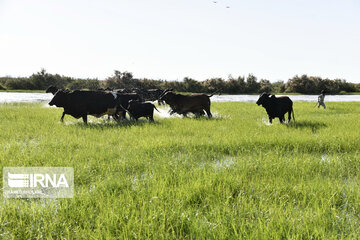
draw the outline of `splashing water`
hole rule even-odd
[[[171,108],[167,105],[165,106],[157,106],[157,108],[159,111],[159,112],[155,110],[154,113],[156,115],[161,118],[183,118],[183,115],[175,114],[170,115]],[[212,114],[212,118],[214,119],[218,119],[231,118],[230,116],[226,115],[221,115],[221,114],[217,112],[213,112]],[[188,112],[187,117],[191,118],[195,118],[197,117],[193,114]],[[204,117],[207,118],[207,116],[205,113]]]
[[[56,108],[56,106],[50,106],[47,102],[43,104],[42,107],[47,108]]]
[[[181,117],[180,115],[176,114],[170,115],[170,107],[168,106],[161,106],[163,107],[157,106],[158,111],[154,110],[154,114],[160,117],[161,118],[172,118]]]
[[[217,119],[231,119],[231,116],[229,115],[223,115],[217,112],[213,112],[212,114],[212,118]]]
[[[268,119],[264,118],[262,118],[263,125],[264,124],[267,126],[271,126],[272,125],[269,121]]]

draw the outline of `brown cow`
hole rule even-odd
[[[176,113],[181,114],[185,116],[190,112],[197,116],[204,115],[204,111],[206,112],[208,117],[211,118],[212,116],[210,109],[210,99],[214,94],[209,95],[203,94],[194,94],[188,95],[178,94],[171,91],[164,91],[164,93],[160,96],[159,100],[163,100],[170,106],[172,110],[170,114]]]

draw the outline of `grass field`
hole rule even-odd
[[[177,239],[181,238],[212,239],[328,239],[341,238],[360,239],[360,130],[359,125],[360,103],[329,103],[326,110],[314,108],[314,103],[296,102],[294,105],[296,124],[279,124],[277,118],[272,125],[268,125],[265,110],[253,103],[214,103],[211,108],[215,116],[213,120],[184,118],[156,118],[153,124],[146,121],[117,123],[95,120],[87,126],[69,116],[65,116],[65,125],[59,122],[62,109],[48,108],[43,104],[0,104],[0,163],[2,167],[38,166],[73,167],[75,178],[75,194],[73,199],[4,199],[1,195],[0,226],[0,239],[64,238],[69,239]]]

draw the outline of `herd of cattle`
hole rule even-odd
[[[85,124],[87,121],[87,116],[90,115],[97,117],[107,115],[117,121],[121,119],[125,119],[127,112],[131,120],[132,119],[138,120],[141,117],[145,117],[151,121],[154,121],[153,117],[154,109],[158,111],[154,104],[149,101],[158,101],[159,104],[167,104],[171,107],[170,115],[176,113],[180,115],[187,116],[187,114],[192,113],[197,117],[207,114],[208,118],[212,117],[210,109],[210,99],[216,92],[210,95],[204,94],[189,94],[191,95],[177,94],[170,89],[164,90],[159,89],[137,90],[133,91],[124,89],[100,89],[96,91],[88,91],[78,90],[72,91],[59,89],[51,85],[45,92],[54,94],[52,99],[49,103],[50,106],[60,107],[64,109],[61,119],[63,121],[65,114],[70,115],[77,119],[82,118]],[[268,115],[271,124],[273,119],[278,117],[282,124],[285,120],[285,113],[288,113],[288,121],[291,121],[291,112],[294,118],[293,104],[289,97],[279,97],[271,96],[263,92],[256,103],[264,107]]]

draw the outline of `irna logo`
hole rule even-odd
[[[3,169],[3,188],[4,190],[3,195],[7,198],[69,198],[73,197],[74,191],[74,173],[73,168],[67,167],[7,167]]]
[[[44,187],[42,188],[55,187],[55,188],[62,187],[69,187],[68,183],[64,174],[60,174],[58,177],[56,174],[51,175],[47,174],[14,174],[8,173],[8,186],[14,188],[21,188],[26,187],[35,188],[39,186]]]

